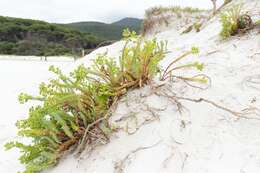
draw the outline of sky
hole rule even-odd
[[[109,23],[119,20],[125,17],[131,17],[142,18],[146,9],[150,7],[161,5],[162,6],[171,6],[175,5],[182,6],[189,6],[207,9],[212,8],[211,0],[0,0],[0,15],[3,16],[26,18],[42,20],[49,22],[58,23],[66,23],[84,21],[97,21]],[[218,4],[222,4],[223,0],[217,0]]]

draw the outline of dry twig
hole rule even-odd
[[[158,142],[150,146],[140,147],[132,151],[121,160],[115,163],[115,171],[113,172],[118,173],[124,173],[124,170],[126,166],[126,164],[129,160],[131,156],[137,153],[137,152],[145,150],[150,149],[154,147],[155,147],[161,143],[161,141],[158,141]]]

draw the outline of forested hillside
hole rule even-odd
[[[80,55],[83,49],[86,50],[90,50],[94,48],[104,40],[92,34],[84,32],[84,33],[77,30],[55,24],[51,24],[46,22],[33,20],[16,18],[4,17],[0,16],[0,54],[30,55],[43,56],[66,55]]]
[[[79,30],[79,31],[92,33],[107,40],[117,40],[121,39],[123,29],[128,28],[133,31],[139,32],[141,29],[142,21],[141,19],[131,18],[125,18],[123,19],[118,21],[110,24],[108,24],[100,22],[79,22],[75,23],[65,24],[62,26],[67,26],[71,28]]]

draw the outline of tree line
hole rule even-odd
[[[81,55],[82,50],[88,51],[98,46],[98,45],[104,40],[92,34],[81,32],[67,27],[40,21],[27,19],[13,18],[0,16],[0,54],[30,55],[41,56],[56,56],[61,55],[76,56]]]

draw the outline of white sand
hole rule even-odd
[[[63,61],[74,61],[74,58],[72,57],[56,56],[51,56],[47,57],[41,56],[43,57],[37,56],[24,56],[8,55],[0,55],[0,61],[7,60],[26,61],[24,60],[29,61],[46,61],[44,60],[51,62],[49,61],[53,62],[58,61],[58,62]]]
[[[23,119],[27,117],[28,109],[30,105],[20,105],[18,102],[18,94],[21,92],[33,93],[37,94],[38,88],[38,84],[43,81],[45,81],[53,75],[48,71],[49,65],[54,65],[58,66],[62,68],[67,68],[74,61],[66,62],[63,61],[59,62],[54,62],[30,61],[4,60],[0,60],[0,103],[1,107],[0,136],[0,173],[16,173],[23,168],[19,163],[17,159],[20,153],[14,150],[9,152],[4,151],[3,147],[4,143],[11,140],[15,138],[16,134],[16,130],[15,123],[18,119]]]
[[[185,107],[182,117],[176,110],[176,105],[164,97],[160,97],[152,93],[151,85],[142,89],[133,91],[121,100],[115,112],[111,118],[111,122],[124,129],[128,126],[128,131],[135,133],[130,135],[124,130],[120,130],[112,135],[110,143],[96,148],[91,154],[84,152],[79,159],[73,155],[69,155],[61,161],[59,165],[51,170],[45,171],[49,173],[146,173],[256,173],[260,173],[260,126],[259,113],[248,115],[249,119],[238,118],[227,112],[205,103],[194,103],[186,101],[180,101]],[[178,55],[194,46],[200,47],[201,52],[199,56],[192,56],[184,61],[188,62],[196,60],[206,63],[204,73],[211,77],[212,83],[210,89],[202,90],[192,88],[181,82],[175,83],[168,83],[162,90],[168,89],[182,96],[193,98],[206,98],[231,109],[237,111],[250,107],[260,107],[260,31],[254,30],[241,37],[234,37],[224,42],[219,40],[219,33],[221,28],[218,18],[211,20],[205,28],[199,33],[191,33],[180,36],[174,28],[155,35],[159,40],[168,40],[168,48],[170,52],[161,63],[163,68]],[[12,64],[7,61],[3,64],[0,60],[1,98],[2,117],[0,136],[1,144],[11,139],[16,135],[13,124],[15,120],[26,116],[27,106],[19,106],[15,100],[16,95],[22,91],[36,92],[35,88],[40,81],[45,80],[49,77],[46,71],[46,64],[32,62],[27,64],[21,62]],[[0,150],[0,172],[15,173],[23,167],[16,161],[18,151],[6,152]],[[78,64],[83,63],[89,65],[90,59],[94,58],[96,53],[104,53],[107,49],[110,56],[118,56],[122,47],[122,41],[100,49],[75,64],[62,66],[66,70]],[[254,19],[260,18],[260,0],[247,0],[246,8],[251,11]],[[181,75],[190,76],[197,73],[191,70],[180,71]],[[153,115],[147,109],[149,107],[157,114]]]

